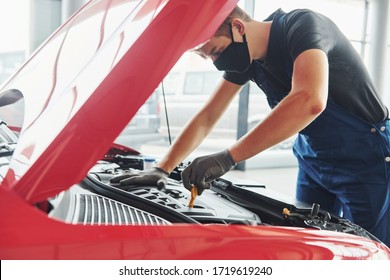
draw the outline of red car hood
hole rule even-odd
[[[236,5],[237,0],[150,0],[146,1],[114,0],[95,0],[88,3],[52,35],[3,87],[1,91],[9,89],[18,89],[23,93],[25,108],[24,119],[19,141],[2,187],[14,191],[31,203],[42,201],[68,188],[81,180],[97,160],[101,157],[184,52],[207,40]]]
[[[35,205],[81,181],[90,169],[105,153],[120,133],[184,52],[210,38],[220,24],[236,4],[237,0],[95,0],[90,2],[48,39],[45,43],[0,90],[17,89],[23,93],[25,112],[20,138],[7,174],[0,187],[0,259],[235,259],[389,259],[388,249],[383,245],[362,237],[334,232],[297,228],[211,225],[206,226],[177,224],[170,226],[137,225],[133,226],[88,226],[80,224],[68,224],[49,217]],[[18,112],[9,108],[7,117]],[[15,110],[20,104],[19,100],[15,105]]]

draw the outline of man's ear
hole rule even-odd
[[[233,29],[236,29],[239,33],[241,35],[245,34],[245,26],[244,22],[241,19],[237,18],[233,18],[231,22]]]

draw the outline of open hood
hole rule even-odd
[[[221,178],[212,182],[211,188],[196,200],[193,208],[189,207],[190,194],[181,183],[181,173],[187,164],[180,163],[170,175],[165,188],[159,190],[156,185],[120,187],[110,182],[114,176],[144,168],[144,156],[112,144],[185,51],[207,41],[238,2],[227,0],[93,0],[88,3],[66,23],[54,33],[0,90],[0,144],[3,161],[0,165],[0,213],[0,259],[11,259],[238,259],[390,259],[390,250],[374,236],[356,224],[325,211],[316,203],[311,206],[285,201],[260,185],[240,184]],[[1,120],[13,127],[21,126],[19,140]],[[25,108],[22,123],[11,123],[10,119],[18,120],[21,104]]]
[[[2,88],[0,92],[15,88],[24,95],[24,119],[18,144],[10,164],[10,168],[2,184],[2,188],[11,189],[31,203],[39,202],[68,188],[82,179],[88,171],[107,150],[119,134],[185,51],[198,45],[210,38],[218,27],[238,2],[233,0],[93,0],[88,3],[54,33]]]

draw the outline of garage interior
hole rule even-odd
[[[294,1],[297,8],[314,5],[310,2],[320,2],[325,6],[333,7],[343,6],[344,21],[350,21],[350,11],[358,10],[360,14],[357,32],[361,38],[351,38],[364,60],[379,92],[386,105],[390,108],[390,82],[388,78],[390,71],[390,1],[386,0],[331,0],[313,1],[307,0],[305,1]],[[14,4],[2,3],[0,9],[3,21],[7,20],[6,14],[17,20],[11,22],[26,31],[23,45],[9,46],[4,51],[0,46],[0,82],[4,82],[17,68],[20,64],[34,52],[58,26],[64,22],[76,11],[88,1],[84,0],[29,0],[18,6]],[[232,171],[232,175],[244,180],[258,180],[269,188],[291,195],[295,194],[294,185],[296,177],[296,165],[292,162],[284,162],[278,159],[279,166],[267,166],[255,165],[259,162],[269,161],[268,157],[259,159],[239,165],[236,170]],[[265,10],[270,9],[270,5],[275,6],[279,5],[283,10],[288,10],[292,4],[287,0],[272,1],[272,4],[265,0],[242,0],[238,3],[251,15],[256,18],[264,16]],[[238,139],[248,131],[248,107],[250,103],[250,84],[242,89],[239,99],[236,139]],[[16,35],[5,31],[10,22],[1,22],[0,33],[5,41],[14,41],[8,37]],[[332,18],[332,7],[327,11],[318,10],[328,16]],[[23,10],[23,16],[17,15]],[[14,1],[20,4],[21,1]]]

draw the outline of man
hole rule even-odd
[[[222,152],[197,158],[182,172],[183,185],[188,189],[196,185],[199,195],[210,186],[210,182],[228,172],[236,163],[245,160],[299,132],[294,148],[294,153],[298,160],[299,170],[297,185],[297,199],[310,203],[318,203],[325,209],[349,219],[367,229],[385,243],[390,246],[390,192],[389,188],[390,166],[390,128],[387,109],[381,101],[361,59],[350,43],[332,21],[322,15],[306,10],[296,10],[288,13],[278,10],[263,22],[253,20],[243,11],[237,7],[228,17],[210,40],[195,51],[202,56],[212,59],[218,70],[225,71],[224,77],[209,100],[189,122],[165,156],[154,169],[144,171],[136,176],[128,175],[114,178],[113,182],[124,184],[158,184],[162,186],[169,173],[201,143],[243,85],[251,79],[265,92],[272,111],[265,119],[232,146]]]

